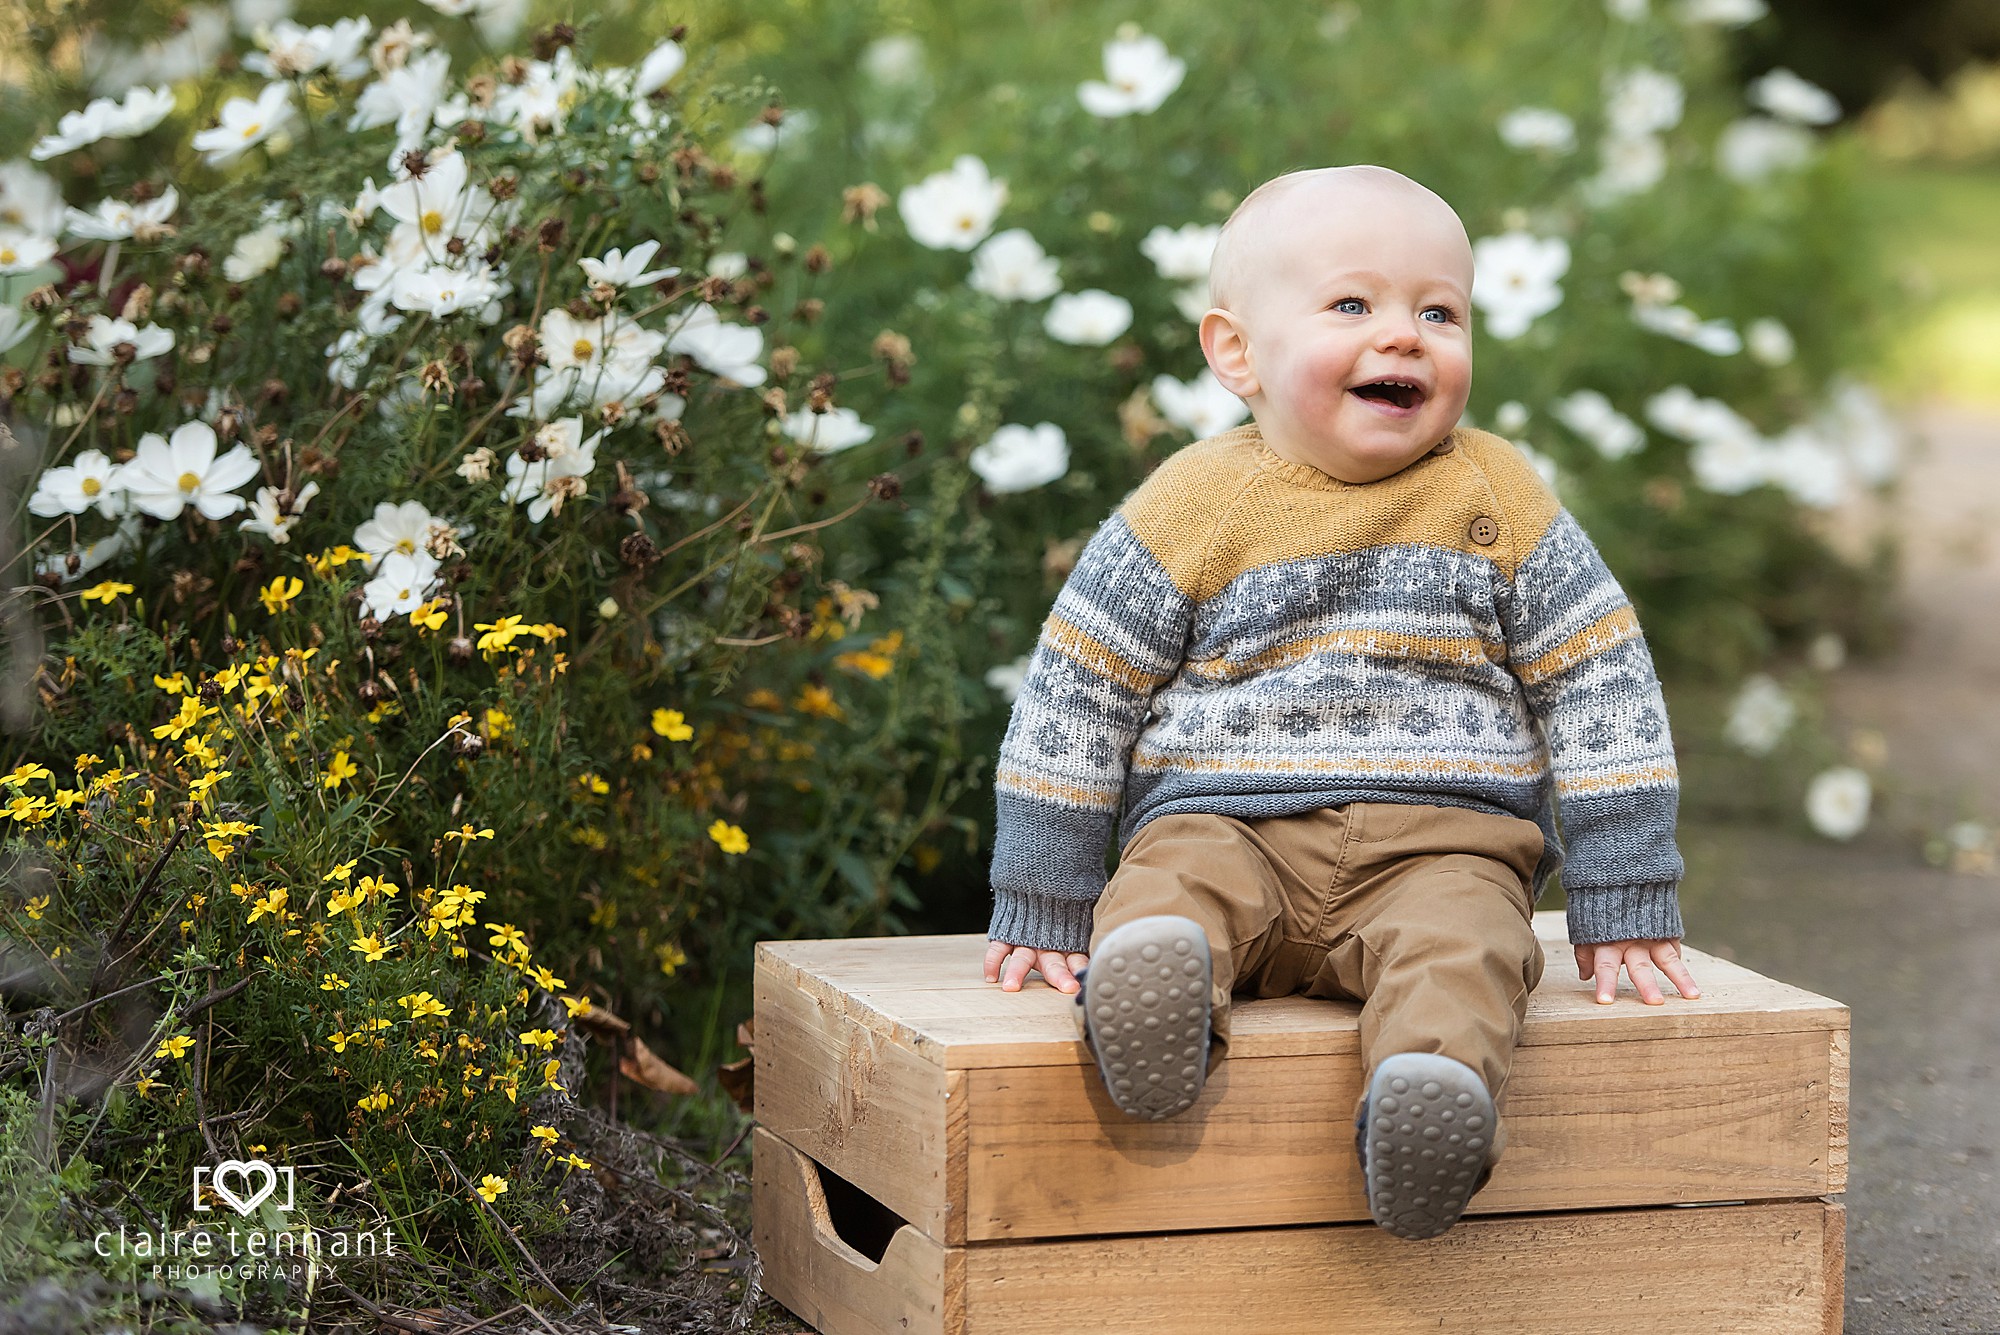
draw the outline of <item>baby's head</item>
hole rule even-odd
[[[1221,384],[1247,401],[1267,443],[1278,455],[1351,483],[1371,482],[1398,472],[1444,440],[1464,412],[1471,380],[1470,304],[1474,260],[1465,230],[1454,211],[1435,193],[1398,173],[1375,165],[1298,171],[1267,182],[1244,199],[1225,225],[1210,266],[1210,308],[1199,327],[1204,355]]]

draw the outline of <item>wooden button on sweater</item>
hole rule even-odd
[[[1497,539],[1499,530],[1495,521],[1489,516],[1480,516],[1473,521],[1469,529],[1469,536],[1474,543],[1481,546],[1491,546]]]

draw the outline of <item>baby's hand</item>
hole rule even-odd
[[[1580,979],[1596,979],[1596,1002],[1610,1005],[1615,999],[1620,968],[1624,967],[1644,1003],[1650,1005],[1664,1004],[1665,997],[1654,974],[1653,966],[1657,965],[1673,981],[1683,998],[1699,998],[1700,992],[1680,955],[1676,939],[1643,939],[1587,945],[1575,945],[1574,950]]]
[[[1051,986],[1064,993],[1076,993],[1081,987],[1074,974],[1088,965],[1088,955],[1081,952],[1066,953],[1054,950],[1042,950],[993,940],[985,956],[984,975],[987,982],[999,981],[1004,991],[1020,991],[1031,969],[1037,969]]]

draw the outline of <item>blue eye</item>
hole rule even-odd
[[[1436,306],[1425,309],[1419,317],[1435,323],[1448,323],[1453,321],[1456,317],[1454,312],[1447,307]]]
[[[1332,305],[1332,309],[1343,314],[1359,315],[1367,313],[1365,304],[1361,299],[1355,298],[1340,299]]]

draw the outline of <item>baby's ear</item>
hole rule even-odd
[[[1229,391],[1246,400],[1260,393],[1260,384],[1250,361],[1248,341],[1236,315],[1218,306],[1207,311],[1200,322],[1199,335],[1204,357],[1217,380]]]

